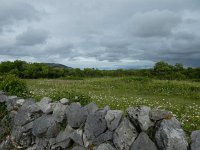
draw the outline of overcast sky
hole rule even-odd
[[[68,66],[82,68],[86,67],[103,68],[144,68],[153,66],[155,62],[163,60],[173,64],[174,62],[182,63],[186,66],[200,66],[200,0],[0,0],[0,61],[14,60],[18,59],[25,60],[29,62],[52,62],[64,64]]]

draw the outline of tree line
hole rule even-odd
[[[174,65],[172,65],[162,61],[156,63],[153,68],[147,69],[128,69],[106,70],[102,70],[91,68],[86,68],[82,70],[78,68],[71,68],[55,67],[42,63],[29,63],[24,61],[18,60],[17,60],[13,62],[9,61],[1,62],[0,65],[0,75],[11,74],[15,75],[21,78],[33,79],[42,78],[73,78],[94,77],[105,77],[110,76],[114,77],[129,76],[141,76],[162,79],[166,79],[171,80],[175,79],[179,80],[190,79],[200,79],[200,68],[193,68],[189,67],[185,68],[182,64],[178,63]]]

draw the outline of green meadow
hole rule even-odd
[[[184,81],[180,81],[160,80],[152,79],[141,77],[117,77],[115,78],[111,77],[103,78],[87,78],[78,80],[66,79],[28,79],[26,80],[28,88],[30,91],[30,96],[38,100],[45,96],[51,97],[54,100],[58,100],[64,97],[68,98],[73,101],[79,101],[83,104],[87,104],[91,101],[93,101],[101,108],[107,105],[112,109],[120,109],[125,111],[128,107],[141,105],[145,105],[156,108],[165,109],[172,111],[178,118],[187,133],[189,133],[193,130],[200,128],[200,82]]]

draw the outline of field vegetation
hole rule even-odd
[[[73,101],[80,101],[83,105],[92,101],[96,102],[98,106],[102,108],[108,105],[112,109],[120,109],[125,111],[125,109],[132,106],[145,105],[150,106],[156,108],[161,108],[166,109],[171,111],[178,117],[187,133],[189,133],[193,130],[200,129],[200,82],[184,81],[177,81],[149,79],[149,78],[130,76],[132,77],[118,77],[96,78],[88,78],[81,80],[70,80],[48,79],[28,79],[26,80],[30,93],[32,97],[38,100],[45,96],[50,96],[53,100],[58,100],[64,97],[71,99]]]

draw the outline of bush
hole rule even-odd
[[[8,74],[10,75],[8,75],[1,77],[0,88],[2,90],[6,92],[11,95],[22,96],[22,97],[26,96],[27,92],[26,82],[25,84],[25,82],[14,75]]]
[[[92,101],[90,96],[89,96],[86,94],[72,90],[73,91],[62,92],[64,91],[55,91],[57,92],[52,95],[54,96],[49,96],[53,99],[58,100],[65,97],[66,98],[67,98],[72,102],[79,102],[82,104],[80,105],[85,105],[91,102]]]

